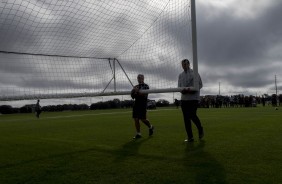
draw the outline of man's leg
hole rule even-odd
[[[135,139],[141,138],[140,125],[139,119],[138,117],[139,109],[135,106],[133,106],[132,117],[134,121],[134,125],[136,130],[136,135],[132,138]]]
[[[150,123],[148,119],[141,119],[141,120],[149,129],[149,136],[152,136],[154,132],[154,126],[151,124]]]
[[[140,133],[140,123],[138,118],[134,118],[135,126],[137,134],[138,133]]]
[[[141,119],[142,122],[149,128],[151,128],[151,124],[150,124],[149,120],[145,119]]]
[[[196,126],[198,130],[200,140],[204,135],[203,128],[201,124],[201,122],[197,115],[197,113],[198,101],[191,101],[191,110],[190,117],[192,121],[193,121]]]
[[[141,138],[140,123],[138,118],[134,118],[135,125],[136,131],[136,135],[132,138],[135,139]]]
[[[182,101],[181,106],[182,111],[184,120],[185,128],[188,138],[188,140],[192,140],[193,139],[193,135],[192,130],[191,122],[189,114],[190,113],[189,110],[189,105],[188,101]]]

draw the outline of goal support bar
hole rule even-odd
[[[77,98],[86,97],[105,96],[109,96],[126,95],[130,95],[131,93],[131,91],[117,91],[115,92],[111,92],[91,93],[70,93],[50,94],[31,95],[11,96],[0,96],[0,101],[23,100],[46,99],[51,99],[70,98]],[[194,87],[182,87],[180,88],[176,88],[158,89],[140,90],[140,93],[148,94],[153,93],[162,93],[181,92],[184,88],[188,88],[192,91],[196,91],[198,90]]]

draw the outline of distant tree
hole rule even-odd
[[[64,104],[63,107],[64,110],[72,110],[72,105],[70,104]]]
[[[121,101],[118,99],[114,99],[113,102],[113,108],[120,108],[121,106]]]
[[[133,107],[134,101],[132,100],[123,100],[125,101],[121,101],[121,108],[129,108]]]
[[[90,108],[91,110],[104,109],[109,109],[111,107],[109,101],[105,101],[107,102],[99,102],[91,104]]]
[[[3,114],[10,114],[14,113],[14,111],[12,107],[13,106],[7,105],[1,105],[0,108],[0,113]]]
[[[277,95],[276,94],[272,94],[271,98],[272,106],[276,106],[277,104]]]
[[[169,106],[169,102],[167,100],[163,99],[159,99],[156,104],[158,108],[159,107],[162,107]]]
[[[20,113],[32,113],[32,110],[34,105],[26,105],[20,108]]]
[[[86,104],[80,104],[79,106],[79,110],[89,110],[89,106]]]

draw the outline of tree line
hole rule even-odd
[[[114,100],[105,101],[101,101],[94,103],[93,102],[90,106],[86,104],[72,104],[54,105],[42,106],[41,110],[47,112],[69,111],[88,110],[110,109],[128,108],[132,108],[134,103],[134,100],[125,100],[121,101],[120,99],[112,99]],[[19,108],[15,108],[9,105],[1,105],[0,108],[0,113],[3,114],[24,113],[30,113],[34,112],[35,104],[28,104]],[[167,100],[161,99],[159,99],[156,103],[157,108],[158,107],[162,107],[169,106],[170,104]]]

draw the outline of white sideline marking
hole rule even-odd
[[[73,115],[65,116],[61,116],[45,117],[39,119],[52,119],[69,118],[75,117],[92,116],[107,115],[120,114],[124,114],[133,112],[131,111],[126,111],[124,112],[111,112],[105,113],[89,114]],[[28,119],[16,119],[6,120],[2,120],[2,122],[16,121],[20,121],[33,120],[37,121],[37,118],[35,117],[31,119],[30,118]],[[167,111],[176,110],[178,109],[163,109],[159,110],[147,110],[150,112]]]
[[[43,119],[49,119],[64,118],[76,117],[91,116],[106,115],[121,114],[131,113],[133,111],[126,111],[124,112],[111,112],[107,113],[91,114],[84,114],[78,115],[62,116],[46,117]],[[147,111],[153,112],[157,111],[172,110],[177,110],[175,109],[164,109],[160,110],[149,110]]]
[[[92,114],[88,114],[74,115],[65,116],[61,116],[47,117],[41,119],[49,119],[64,118],[79,117],[87,116],[91,116],[104,115],[120,114],[123,114],[131,112],[132,111],[127,111],[125,112],[118,112],[106,113]]]

